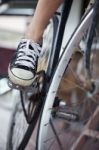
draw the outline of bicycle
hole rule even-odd
[[[64,48],[64,50],[60,57],[60,50],[64,31],[66,23],[70,10],[73,0],[69,0],[64,2],[64,8],[62,12],[61,22],[59,23],[58,30],[54,43],[55,43],[53,51],[51,51],[48,63],[47,70],[46,72],[42,71],[37,74],[37,77],[33,84],[34,88],[28,95],[31,97],[33,90],[36,97],[38,93],[38,100],[27,101],[27,103],[31,102],[36,102],[37,106],[35,107],[35,111],[30,112],[32,109],[30,104],[28,113],[26,113],[25,105],[23,102],[23,94],[27,92],[24,90],[21,91],[21,97],[23,109],[24,114],[27,119],[29,126],[25,134],[21,140],[14,149],[22,150],[25,149],[39,117],[39,123],[36,147],[37,150],[47,150],[55,148],[62,150],[74,149],[74,144],[84,128],[90,120],[91,117],[97,107],[98,103],[98,97],[99,87],[97,67],[98,63],[96,58],[94,57],[98,56],[98,51],[94,49],[97,43],[98,31],[97,33],[98,24],[97,20],[98,16],[98,11],[99,1],[96,0],[95,5],[91,7],[91,8],[82,18],[79,24],[75,30],[67,44]],[[15,145],[16,139],[11,139],[14,137],[14,133],[15,132],[10,132],[10,150]],[[65,128],[59,126],[60,122],[64,124],[65,122]],[[97,135],[95,135],[93,139],[97,139]],[[70,76],[72,72],[72,75],[70,79],[67,77]],[[69,138],[64,140],[64,136]],[[12,131],[14,131],[14,127],[12,122],[13,129]],[[35,86],[37,90],[35,93]],[[70,140],[71,137],[75,139]],[[14,120],[15,116],[11,119]],[[97,132],[99,130],[96,128]],[[83,62],[85,63],[83,66]],[[65,103],[61,102],[65,101]],[[62,139],[61,141],[60,136]]]

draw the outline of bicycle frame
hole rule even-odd
[[[62,41],[64,33],[66,23],[69,15],[70,11],[73,1],[74,0],[65,0],[63,7],[63,8],[61,16],[61,20],[59,24],[59,28],[58,35],[56,35],[55,42],[52,52],[53,53],[53,57],[50,59],[50,63],[47,70],[47,76],[49,76],[49,77],[53,75],[54,70],[58,61],[61,47],[62,43]]]
[[[59,24],[58,33],[56,36],[55,41],[54,46],[52,50],[52,55],[53,55],[50,60],[50,63],[47,70],[47,76],[49,77],[53,76],[54,70],[56,66],[59,59],[59,57],[61,49],[63,38],[66,25],[70,12],[72,4],[74,0],[65,0],[64,3],[61,15],[61,20]],[[99,1],[97,0],[96,1],[95,7],[94,11],[95,10],[94,14],[97,14],[98,12],[97,8],[99,4]]]
[[[86,53],[85,62],[85,66],[88,78],[91,78],[91,74],[90,61],[91,49],[93,40],[93,36],[94,37],[96,33],[94,32],[97,32],[93,29],[97,28],[97,24],[98,26],[97,21],[99,17],[99,0],[96,0],[94,7],[93,16],[93,20],[91,25],[88,31],[86,43]]]

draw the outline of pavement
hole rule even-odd
[[[9,81],[5,78],[1,79],[0,80],[0,150],[6,150],[6,146],[8,134],[9,127],[10,123],[11,117],[14,107],[15,104],[19,94],[17,90],[12,90],[8,87],[7,82]]]

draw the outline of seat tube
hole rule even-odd
[[[65,0],[64,3],[61,15],[61,21],[60,22],[58,35],[56,40],[57,40],[55,47],[55,53],[53,61],[52,72],[51,70],[52,73],[51,72],[51,76],[52,74],[57,63],[59,58],[60,48],[61,50],[62,41],[64,33],[66,23],[70,12],[73,0]]]

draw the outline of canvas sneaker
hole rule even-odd
[[[17,85],[22,86],[30,86],[33,82],[36,72],[37,68],[38,60],[39,57],[41,52],[41,48],[40,44],[34,42],[28,39],[22,39],[19,44],[15,54],[14,55],[8,68],[8,75],[11,82]]]

